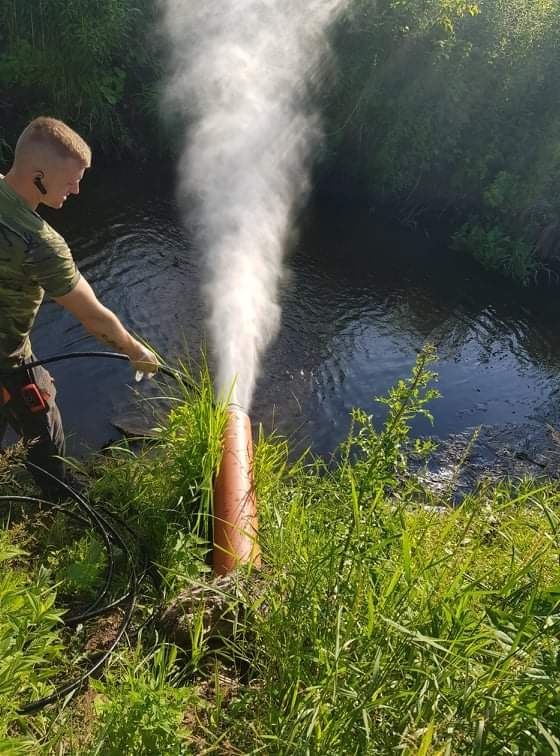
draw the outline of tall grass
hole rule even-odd
[[[351,434],[331,461],[305,456],[291,464],[287,442],[259,434],[255,455],[255,474],[260,513],[264,567],[259,577],[244,582],[245,611],[238,615],[239,630],[216,655],[215,641],[198,625],[196,648],[179,652],[148,629],[115,657],[103,677],[94,683],[89,713],[84,717],[82,697],[61,712],[46,712],[53,722],[49,733],[34,730],[30,721],[13,720],[12,734],[32,739],[37,752],[89,754],[143,753],[389,754],[558,753],[560,749],[560,487],[556,481],[484,482],[455,509],[445,495],[431,493],[408,468],[408,452],[430,450],[410,439],[410,421],[417,412],[429,413],[434,394],[430,351],[420,356],[410,378],[402,381],[384,398],[388,416],[379,428],[367,412],[355,412]],[[139,528],[164,577],[167,596],[204,579],[207,516],[223,421],[223,410],[214,406],[209,378],[203,373],[200,389],[179,402],[151,448],[136,454],[124,446],[99,463],[92,491]],[[209,660],[194,664],[191,654]]]
[[[216,402],[207,365],[203,362],[195,382],[188,366],[183,367],[183,392],[178,396],[170,393],[171,409],[165,420],[156,430],[157,438],[142,450],[133,452],[127,443],[118,444],[99,460],[90,494],[94,500],[109,506],[112,511],[126,518],[138,534],[142,548],[149,557],[171,581],[200,572],[211,536],[211,515],[213,503],[213,483],[221,458],[221,443],[226,421],[225,407]]]
[[[273,572],[264,601],[270,608],[264,617],[256,613],[255,688],[247,692],[229,723],[247,752],[257,743],[275,753],[313,753],[472,752],[537,753],[559,745],[558,541],[557,490],[551,486],[517,492],[508,485],[466,501],[460,509],[442,514],[424,510],[411,488],[400,502],[377,488],[365,506],[360,507],[351,476],[344,496],[339,485],[326,483],[319,499],[304,493],[298,475],[295,494],[287,504],[277,504],[271,513],[276,527],[267,531],[265,554]],[[252,711],[250,731],[239,725]]]
[[[559,493],[557,484],[524,482],[482,487],[457,509],[423,489],[407,472],[403,453],[411,417],[432,395],[426,356],[421,356],[410,381],[391,391],[385,426],[376,431],[370,418],[361,412],[336,469],[319,460],[298,463],[287,475],[277,476],[275,491],[269,485],[275,474],[267,469],[260,498],[266,589],[252,620],[257,642],[251,652],[254,666],[252,683],[224,716],[223,726],[241,752],[347,754],[380,753],[556,753],[560,745],[560,672]],[[285,470],[286,456],[275,462],[276,469]]]

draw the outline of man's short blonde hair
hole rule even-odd
[[[41,116],[31,121],[21,134],[17,142],[15,150],[15,159],[24,158],[27,153],[33,153],[37,151],[48,150],[58,157],[63,158],[72,158],[76,160],[85,168],[89,168],[91,164],[91,149],[87,144],[76,132],[63,122],[54,118]]]

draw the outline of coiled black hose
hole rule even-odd
[[[139,586],[143,579],[150,574],[150,565],[145,563],[138,575],[136,562],[128,544],[113,522],[119,525],[131,535],[136,536],[130,526],[116,515],[103,512],[90,504],[70,486],[39,466],[27,461],[27,466],[49,477],[72,499],[77,510],[73,506],[53,503],[37,497],[14,495],[0,495],[0,504],[17,503],[25,505],[48,505],[51,511],[60,511],[96,531],[100,536],[107,553],[107,568],[103,584],[94,601],[82,611],[65,618],[65,625],[72,626],[107,613],[120,606],[126,606],[124,616],[112,642],[97,661],[81,676],[60,686],[50,695],[23,705],[17,710],[21,714],[33,714],[50,704],[57,702],[83,686],[91,676],[105,664],[130,626],[137,600]],[[87,351],[88,352],[65,353],[41,359],[37,359],[13,370],[22,370],[66,360],[81,358],[104,358],[130,361],[126,355],[111,352]],[[103,605],[103,600],[110,591],[115,569],[115,545],[125,555],[128,580],[125,592],[117,598]],[[184,374],[165,365],[159,365],[159,371],[191,389],[197,387]]]

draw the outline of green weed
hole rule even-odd
[[[90,756],[121,756],[125,754],[136,754],[146,756],[153,754],[176,756],[187,753],[188,731],[184,724],[187,708],[196,701],[196,694],[191,690],[177,685],[176,648],[163,644],[147,655],[141,647],[133,654],[123,657],[113,666],[103,681],[94,683],[96,693],[95,708],[99,718],[93,740],[85,752]]]
[[[12,737],[18,724],[24,721],[18,712],[19,705],[31,699],[41,696],[52,690],[49,680],[60,661],[62,648],[59,633],[61,614],[54,606],[56,596],[45,571],[39,571],[33,580],[14,562],[25,555],[21,549],[12,545],[7,531],[0,529],[0,752],[8,753],[31,752],[33,739]]]
[[[207,367],[203,364],[196,382],[188,366],[183,368],[183,395],[173,398],[172,408],[166,420],[157,431],[157,439],[148,443],[142,451],[132,452],[126,443],[114,446],[99,462],[91,490],[92,497],[126,519],[138,533],[142,548],[159,568],[166,582],[171,586],[176,575],[183,579],[203,571],[210,535],[214,479],[221,457],[221,444],[226,418],[225,408],[216,403]]]
[[[495,225],[488,229],[476,223],[468,223],[463,225],[453,238],[453,247],[458,250],[467,252],[475,258],[484,268],[502,273],[524,285],[535,282],[539,269],[539,263],[532,251],[531,245],[522,239],[513,237]]]
[[[427,490],[407,467],[413,416],[429,413],[435,396],[432,349],[418,357],[410,378],[399,382],[382,401],[388,411],[384,423],[376,428],[371,414],[356,412],[349,437],[331,460],[306,455],[291,464],[287,442],[258,433],[254,471],[259,504],[264,567],[251,591],[251,576],[245,576],[236,631],[212,657],[201,613],[195,615],[189,650],[179,652],[147,628],[129,648],[119,651],[102,677],[91,684],[92,713],[80,718],[80,697],[65,709],[50,709],[31,723],[18,717],[13,702],[23,692],[39,694],[61,656],[51,601],[54,593],[39,577],[33,582],[23,570],[22,555],[9,546],[7,579],[18,602],[0,614],[0,644],[18,628],[21,648],[37,650],[14,665],[0,660],[1,735],[37,752],[98,754],[151,753],[389,754],[555,753],[560,750],[560,487],[556,481],[483,483],[455,509],[450,500]],[[188,389],[151,446],[135,454],[124,445],[97,461],[93,494],[135,524],[159,565],[168,597],[204,580],[212,481],[218,459],[224,409],[215,406],[207,374],[203,371],[199,387]],[[36,590],[48,607],[42,624],[27,621],[31,610],[24,598]],[[88,538],[77,541],[76,555],[92,554]]]

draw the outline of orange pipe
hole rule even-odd
[[[258,568],[261,564],[260,548],[258,542],[258,518],[253,476],[253,450],[250,420],[247,414],[234,405],[230,405],[223,443],[223,455],[219,473],[214,487],[214,504],[213,527],[214,536],[213,567],[216,574],[223,575],[242,565],[250,564]]]

